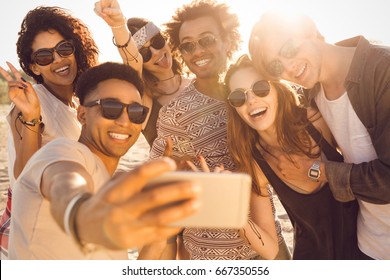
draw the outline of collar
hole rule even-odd
[[[364,67],[361,67],[361,65],[365,65],[368,58],[369,48],[370,48],[370,44],[368,40],[362,36],[359,36],[351,38],[339,42],[334,45],[346,47],[357,47],[348,73],[346,78],[346,82],[359,83],[364,71]]]

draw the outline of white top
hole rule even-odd
[[[38,96],[40,102],[42,119],[45,125],[44,131],[42,135],[42,146],[54,139],[60,137],[64,137],[75,140],[79,138],[81,129],[81,125],[77,119],[77,109],[67,106],[52,94],[41,84],[35,84],[33,86]],[[9,127],[8,132],[8,171],[11,188],[15,183],[14,173],[14,166],[16,155],[11,127],[15,125],[11,118],[10,114],[16,105],[12,104],[11,105],[7,118]],[[74,97],[72,102],[78,106],[79,103],[77,97]]]
[[[40,186],[42,174],[47,166],[55,162],[62,161],[69,161],[78,163],[86,168],[86,171],[91,175],[95,188],[95,192],[111,177],[107,171],[102,161],[84,145],[76,141],[65,138],[59,138],[49,143],[36,152],[26,165],[18,179],[15,183],[15,187],[13,191],[11,225],[9,240],[9,259],[37,259],[41,260],[52,259],[127,259],[127,250],[113,251],[102,249],[86,255],[85,256],[71,236],[68,236],[60,227],[51,215],[50,208],[50,203],[42,197]]]
[[[323,117],[328,125],[340,148],[344,156],[345,162],[358,164],[364,162],[368,162],[378,158],[369,134],[367,130],[358,117],[352,106],[348,96],[346,92],[339,98],[335,100],[328,100],[325,95],[322,89],[315,99],[317,105]],[[374,204],[358,200],[360,208],[357,226],[358,242],[360,250],[370,257],[377,259],[390,259],[390,204],[382,205]]]

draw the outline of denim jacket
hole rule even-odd
[[[350,69],[345,81],[345,87],[351,103],[357,115],[367,130],[370,136],[374,147],[379,159],[358,164],[331,162],[325,162],[325,169],[329,184],[335,198],[340,201],[349,201],[357,198],[361,200],[376,204],[386,204],[390,203],[390,47],[376,45],[370,44],[364,37],[359,36],[336,43],[340,46],[353,47],[357,47],[351,65]]]

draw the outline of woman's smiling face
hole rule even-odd
[[[244,89],[246,93],[246,101],[241,107],[235,107],[235,109],[239,115],[247,124],[258,132],[273,129],[276,117],[277,108],[278,106],[277,93],[274,87],[270,84],[270,90],[269,94],[263,97],[259,97],[253,93],[252,86],[258,81],[264,80],[263,79],[253,66],[239,69],[232,74],[229,83],[229,88],[231,92],[237,89]]]

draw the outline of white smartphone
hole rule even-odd
[[[203,228],[234,228],[238,229],[244,226],[248,218],[251,190],[251,178],[248,174],[240,173],[212,173],[198,172],[177,171],[166,173],[150,181],[147,185],[156,185],[170,182],[185,181],[193,181],[199,183],[202,189],[201,198],[201,209],[194,214],[172,224],[172,226]]]

